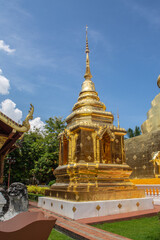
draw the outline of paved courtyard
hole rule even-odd
[[[88,218],[77,220],[73,220],[50,211],[37,207],[37,203],[33,202],[29,202],[29,211],[42,211],[47,215],[51,215],[57,218],[55,228],[60,231],[64,233],[77,240],[125,240],[129,239],[116,234],[111,233],[91,226],[89,225],[92,224],[106,222],[112,222],[125,220],[143,217],[147,217],[156,215],[160,210],[160,206],[155,204],[155,208],[153,210],[149,210],[139,211],[129,213],[113,215],[102,217]]]

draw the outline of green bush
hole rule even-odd
[[[53,180],[49,182],[48,185],[49,186],[53,185],[56,181],[57,180]]]
[[[32,193],[37,194],[45,195],[45,190],[50,189],[47,187],[42,187],[31,185],[29,186],[27,186],[28,193]]]
[[[38,203],[38,197],[43,197],[45,195],[31,193],[28,193],[28,199],[33,201],[37,201]]]

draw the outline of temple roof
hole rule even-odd
[[[25,133],[23,132],[27,132],[30,128],[29,120],[32,119],[33,119],[33,115],[34,109],[33,105],[31,103],[31,107],[29,112],[27,116],[21,125],[17,123],[7,116],[1,112],[0,113],[0,154],[2,154],[4,155],[9,152],[12,151],[13,148],[15,148],[14,145],[17,140]]]
[[[72,111],[72,112],[66,119],[67,124],[67,128],[73,127],[74,125],[87,123],[90,124],[98,124],[103,126],[107,124],[113,124],[113,122],[114,118],[112,113],[110,112],[106,112],[106,108],[105,104],[101,102],[95,89],[95,85],[91,79],[92,77],[90,69],[89,54],[88,40],[87,31],[87,26],[86,28],[86,51],[85,49],[86,57],[86,70],[84,76],[85,80],[82,84],[81,91],[79,95],[78,101],[74,104]]]
[[[74,105],[72,109],[72,113],[66,118],[67,125],[67,129],[72,130],[76,128],[83,127],[88,127],[92,128],[97,129],[102,127],[103,128],[107,127],[118,134],[119,132],[122,136],[126,134],[126,130],[124,128],[120,128],[119,123],[119,117],[118,120],[118,127],[113,126],[113,122],[114,118],[112,113],[107,111],[106,112],[106,107],[104,103],[101,102],[95,89],[95,86],[92,80],[91,81],[92,76],[90,68],[89,55],[88,37],[87,34],[87,26],[86,28],[86,51],[85,49],[86,57],[86,70],[84,76],[85,80],[82,84],[81,91],[79,95],[78,100]]]

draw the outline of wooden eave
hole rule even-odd
[[[0,113],[0,155],[4,155],[10,152],[14,149],[16,148],[15,144],[18,139],[25,133],[23,132],[27,132],[30,128],[29,120],[32,119],[33,119],[33,115],[34,109],[33,105],[31,103],[31,107],[29,113],[26,118],[23,122],[23,124],[21,125],[17,123],[7,116],[1,112]]]
[[[15,129],[10,126],[9,126],[1,120],[0,121],[0,141],[1,139],[0,148],[0,154],[4,155],[9,152],[10,152],[10,151],[12,147],[18,139],[22,136],[23,132],[19,132],[15,130]]]

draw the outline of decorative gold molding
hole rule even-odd
[[[121,131],[117,132],[116,130],[114,133],[116,135],[122,136],[126,135],[126,133],[125,129],[120,128]]]
[[[122,204],[119,203],[118,206],[119,210],[120,209],[122,208]]]
[[[99,211],[101,207],[98,205],[96,207],[97,211]]]
[[[79,199],[79,195],[77,193],[75,198],[77,202]]]
[[[72,210],[74,213],[76,211],[76,207],[73,207]]]
[[[136,206],[139,207],[140,205],[139,201],[138,203],[137,201]]]
[[[66,129],[63,131],[63,138],[65,136],[68,141],[71,137],[71,133],[72,134],[70,130]]]
[[[109,134],[110,140],[110,141],[114,141],[115,139],[115,134],[112,132],[111,131],[108,126],[106,127],[99,127],[99,129],[97,133],[97,137],[101,140],[102,139],[104,134],[107,132],[108,136]]]

